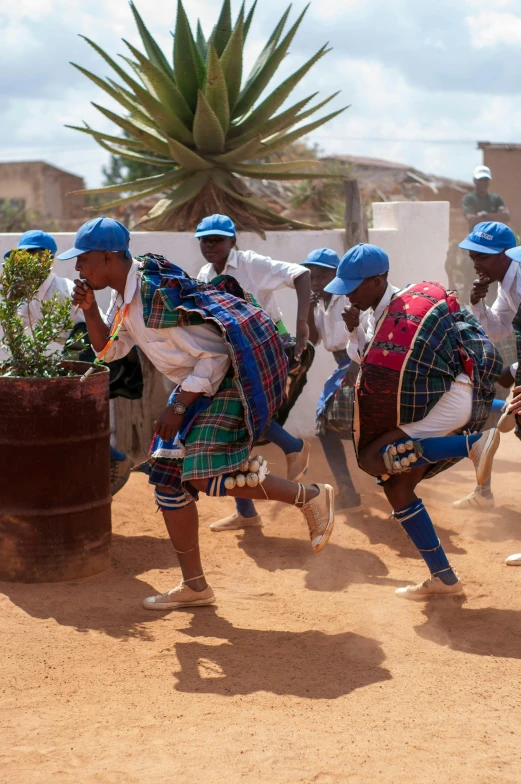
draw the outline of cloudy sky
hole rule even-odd
[[[521,48],[521,0],[381,0],[314,0],[276,81],[288,75],[327,40],[334,49],[310,73],[296,95],[302,97],[318,89],[323,97],[339,89],[343,91],[334,105],[352,104],[350,109],[310,137],[328,152],[373,156],[407,163],[428,172],[465,179],[482,159],[475,140],[521,142],[521,83],[518,65]],[[112,108],[110,99],[68,64],[72,60],[102,76],[111,75],[108,67],[77,34],[89,36],[114,56],[125,51],[121,37],[140,45],[127,0],[18,0],[0,0],[0,90],[3,110],[0,128],[0,160],[44,160],[83,176],[90,187],[101,183],[101,168],[108,155],[84,135],[65,128],[64,123],[79,124],[82,119],[98,129],[114,131],[114,127],[89,104],[93,100]],[[175,17],[175,0],[137,0],[136,4],[153,34],[169,53]],[[248,44],[247,61],[252,63],[284,7],[276,0],[259,0]],[[185,3],[192,22],[200,17],[207,35],[218,15],[220,0],[190,0]],[[295,1],[295,14],[305,3]]]

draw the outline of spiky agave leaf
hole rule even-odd
[[[95,103],[96,108],[126,134],[123,138],[89,127],[68,126],[93,137],[105,150],[121,157],[170,171],[106,189],[96,189],[96,193],[124,192],[130,194],[108,204],[115,207],[146,195],[165,193],[142,224],[149,228],[190,227],[204,215],[206,210],[229,211],[239,227],[257,230],[276,224],[302,225],[270,211],[261,199],[252,194],[244,178],[274,180],[328,179],[337,175],[325,172],[318,161],[265,162],[261,159],[280,150],[344,111],[340,109],[304,125],[304,120],[313,115],[335,97],[336,93],[315,105],[308,107],[316,93],[284,109],[288,98],[313,65],[329,51],[325,45],[270,93],[265,93],[303,20],[307,7],[287,29],[291,5],[284,12],[243,84],[244,43],[251,25],[256,0],[246,15],[244,1],[233,24],[229,0],[223,0],[218,20],[207,42],[199,22],[195,40],[182,1],[178,0],[172,67],[146,26],[135,6],[131,6],[145,52],[128,41],[124,42],[131,54],[120,65],[93,41],[85,39],[112,69],[117,80],[99,77],[81,66],[74,65],[128,113],[120,115]]]

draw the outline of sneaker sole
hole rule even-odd
[[[262,528],[264,523],[260,522],[248,525],[234,525],[223,527],[216,527],[214,523],[210,525],[210,530],[213,532],[224,532],[242,530],[247,530],[253,528]]]
[[[287,476],[287,480],[296,482],[303,478],[307,472],[309,467],[310,457],[310,447],[308,442],[307,445],[307,458],[305,467],[301,471],[301,472],[294,477]]]
[[[113,496],[119,492],[125,485],[128,481],[134,465],[133,463],[128,470],[128,471],[111,490],[111,495]]]
[[[512,431],[516,427],[516,422],[515,415],[506,412],[502,414],[502,415],[498,422],[497,429],[500,433],[507,433]]]
[[[326,484],[326,491],[330,504],[330,509],[331,511],[329,520],[325,531],[319,543],[314,547],[312,547],[314,553],[320,553],[327,545],[333,530],[334,526],[335,511],[334,506],[334,491],[332,486]]]
[[[408,601],[427,601],[434,598],[440,598],[461,597],[465,596],[465,591],[462,587],[462,590],[457,592],[444,593],[440,593],[432,592],[434,593],[420,595],[412,593],[399,593],[395,590],[395,596],[400,599],[404,599]]]
[[[492,465],[495,454],[499,446],[500,438],[500,432],[496,429],[488,436],[487,443],[484,448],[480,461],[476,470],[476,477],[478,484],[484,484],[490,477],[492,469]]]
[[[143,608],[150,610],[171,610],[194,606],[203,606],[215,603],[216,598],[215,596],[210,598],[185,602],[169,603],[155,603],[147,604],[146,600],[142,601]]]

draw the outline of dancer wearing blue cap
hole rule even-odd
[[[377,322],[370,342],[363,352],[356,387],[354,426],[354,441],[360,467],[369,474],[380,478],[395,519],[399,521],[428,566],[432,576],[423,583],[398,589],[396,595],[409,599],[423,600],[435,595],[455,595],[463,592],[460,581],[448,560],[423,502],[416,496],[415,489],[421,480],[435,475],[467,455],[474,461],[479,482],[484,480],[491,469],[491,448],[496,438],[495,430],[480,434],[492,405],[494,385],[502,366],[499,354],[472,315],[462,310],[454,294],[435,282],[422,282],[395,293]],[[343,293],[360,309],[371,307],[376,311],[383,287],[374,279],[386,274],[388,259],[383,250],[373,245],[361,244],[349,250],[339,265],[337,276],[324,290],[338,294]]]
[[[328,293],[324,289],[335,277],[340,260],[335,251],[325,248],[320,248],[309,253],[302,265],[310,269],[312,294],[308,320],[310,332],[310,340],[316,345],[322,344],[327,351],[332,353],[338,366],[326,381],[318,402],[316,417],[316,432],[321,443],[328,464],[337,483],[339,492],[335,502],[336,513],[347,511],[354,512],[360,509],[360,496],[355,490],[346,459],[343,440],[352,437],[353,393],[353,381],[348,381],[348,375],[353,364],[358,371],[358,363],[353,363],[347,355],[346,346],[348,336],[342,318],[344,308],[350,304],[345,296]]]
[[[237,249],[235,224],[227,215],[214,214],[203,219],[197,227],[195,237],[199,239],[201,252],[208,263],[202,267],[197,276],[198,280],[208,283],[220,275],[228,275],[236,279],[244,290],[253,295],[259,304],[275,323],[284,343],[286,353],[290,362],[290,381],[287,397],[265,436],[269,440],[282,449],[286,456],[288,480],[298,481],[306,473],[309,463],[310,445],[307,441],[294,437],[282,427],[306,382],[307,374],[314,356],[312,345],[308,344],[308,329],[307,320],[311,290],[309,273],[305,266],[275,260],[251,250],[243,251]],[[251,500],[237,499],[235,513],[211,524],[211,531],[218,532],[262,526],[262,520]],[[275,292],[283,288],[295,289],[297,297],[296,337],[294,342],[282,319]]]
[[[307,523],[313,551],[319,552],[326,546],[334,524],[334,489],[329,485],[307,486],[268,474],[265,459],[249,456],[253,445],[259,440],[284,398],[287,378],[287,363],[279,335],[271,319],[233,279],[225,278],[213,286],[198,282],[161,256],[149,254],[134,261],[130,256],[128,231],[115,221],[104,218],[98,223],[92,221],[80,229],[73,248],[61,258],[77,257],[76,268],[80,276],[74,291],[74,301],[83,309],[92,343],[100,358],[109,361],[125,356],[136,343],[159,371],[177,384],[164,410],[159,414],[149,457],[138,469],[147,473],[181,567],[183,581],[174,589],[143,600],[147,609],[164,610],[213,604],[215,596],[204,575],[199,551],[197,501],[199,490],[212,497],[267,498],[299,507]],[[95,305],[94,291],[108,287],[114,290],[106,322]]]
[[[477,224],[466,238],[458,246],[467,251],[477,276],[470,291],[470,310],[479,321],[490,338],[496,344],[513,332],[513,320],[521,303],[521,264],[513,260],[509,255],[516,244],[516,236],[505,223],[486,221]],[[489,479],[486,483],[477,485],[471,493],[453,503],[454,508],[462,510],[473,508],[478,509],[494,508],[494,500]],[[505,413],[498,425],[498,431],[507,432],[515,426],[514,417]],[[494,282],[498,282],[498,295],[492,307],[487,307],[485,300],[490,286]],[[501,383],[507,386],[513,384],[516,367],[512,366],[509,373],[508,367],[502,375]],[[496,450],[499,445],[497,438]]]

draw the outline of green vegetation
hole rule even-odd
[[[128,68],[121,66],[91,40],[85,39],[113,70],[120,80],[102,79],[79,65],[72,64],[121,105],[126,112],[122,116],[94,103],[95,107],[124,133],[120,136],[99,132],[88,126],[68,126],[90,135],[106,150],[129,163],[156,167],[158,173],[86,192],[92,194],[131,193],[104,204],[104,210],[157,194],[166,194],[152,208],[142,225],[151,229],[190,230],[203,216],[213,212],[224,212],[230,215],[240,229],[260,230],[286,224],[309,228],[307,224],[290,221],[268,209],[265,203],[248,189],[244,178],[292,181],[337,177],[322,170],[318,160],[272,160],[276,155],[344,110],[340,109],[307,123],[303,122],[333,99],[336,93],[310,107],[316,92],[280,111],[294,89],[329,49],[324,45],[296,71],[265,96],[265,91],[286,56],[306,11],[286,30],[291,6],[284,12],[248,76],[243,78],[244,51],[256,4],[246,14],[244,2],[233,25],[229,0],[224,0],[218,21],[207,40],[198,21],[195,38],[180,0],[177,9],[172,64],[167,58],[147,29],[135,6],[131,5],[145,52],[141,51],[129,42],[124,41],[131,55],[122,57]]]
[[[62,365],[63,357],[61,351],[51,351],[49,347],[65,333],[70,331],[73,325],[70,315],[70,299],[60,303],[56,298],[41,302],[41,315],[26,332],[20,313],[21,306],[28,306],[51,271],[53,259],[49,251],[44,251],[40,254],[33,254],[23,250],[12,251],[4,263],[0,276],[0,326],[3,332],[0,345],[8,353],[8,358],[0,364],[0,376],[35,377],[56,377],[65,375]]]

